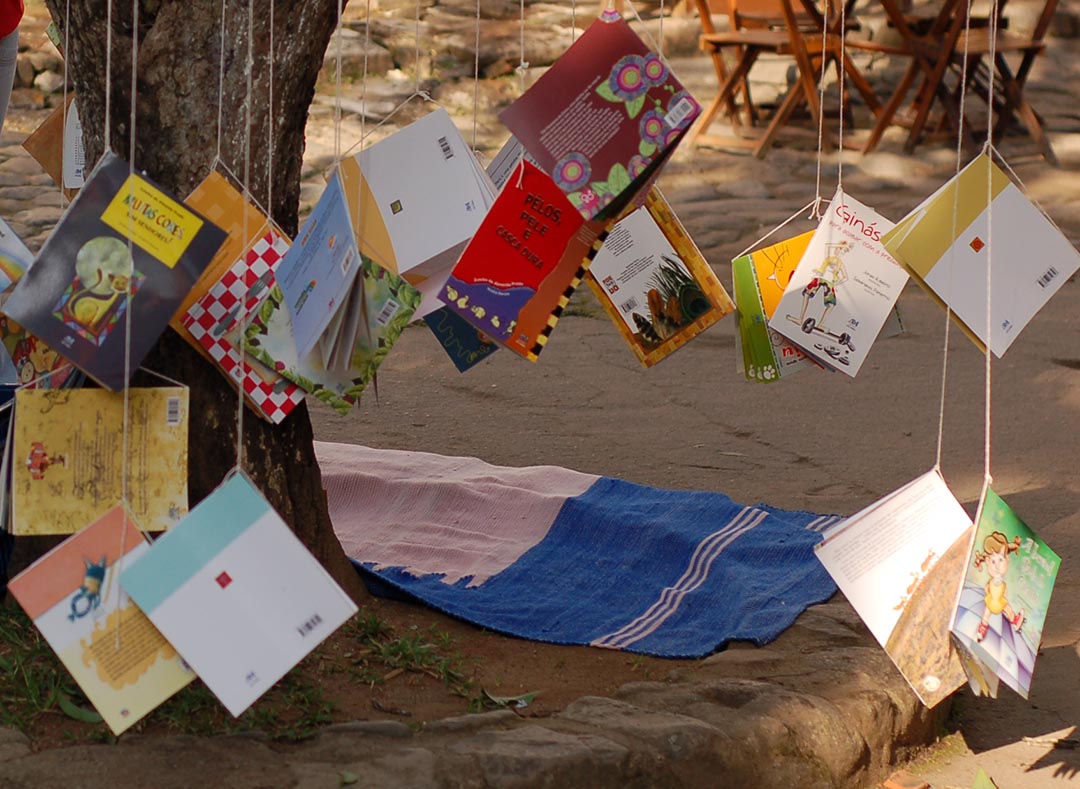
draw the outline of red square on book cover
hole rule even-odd
[[[970,247],[972,248],[974,252],[978,253],[984,248],[985,244],[980,238],[976,236],[970,243]]]
[[[232,579],[227,572],[223,572],[217,576],[215,580],[222,589],[224,589],[232,583]]]

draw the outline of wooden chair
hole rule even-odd
[[[800,0],[798,13],[790,0],[696,0],[702,31],[698,46],[712,58],[719,86],[718,93],[706,108],[688,138],[689,144],[750,145],[755,156],[762,158],[797,106],[806,105],[816,127],[821,110],[817,83],[821,76],[822,41],[824,36],[826,64],[841,68],[875,114],[881,110],[873,91],[846,54],[840,51],[840,14],[824,17],[809,0]],[[758,112],[751,99],[747,76],[762,52],[793,58],[798,76],[773,114],[765,131],[758,139],[750,141],[712,135],[707,131],[721,111],[726,109],[737,130],[741,124],[737,111],[736,95],[741,94],[749,125],[756,123]],[[717,30],[712,14],[726,11],[729,22],[728,31]],[[725,51],[731,51],[736,61],[730,72],[724,60]]]
[[[966,73],[971,88],[987,102],[988,111],[996,114],[991,131],[992,138],[1000,139],[1012,123],[1019,120],[1027,130],[1039,151],[1051,165],[1058,166],[1059,162],[1051,147],[1041,120],[1024,95],[1024,87],[1037,57],[1046,50],[1044,39],[1058,4],[1058,0],[1048,0],[1029,34],[998,28],[994,36],[989,28],[972,29],[958,37],[951,62],[955,74]],[[1010,56],[1019,59],[1015,72],[1009,61]],[[989,90],[993,74],[993,93]],[[993,62],[988,61],[993,52]],[[965,73],[964,68],[965,57],[967,61]]]

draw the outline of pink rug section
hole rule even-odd
[[[516,468],[495,466],[475,458],[443,456],[429,453],[379,449],[337,443],[314,442],[335,531],[349,557],[381,569],[398,566],[413,575],[440,574],[449,585],[468,577],[468,586],[477,586],[512,564],[545,537],[567,498],[584,494],[600,477],[553,466]]]

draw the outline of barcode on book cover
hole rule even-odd
[[[166,424],[170,426],[181,424],[181,398],[177,397],[168,397],[166,403]]]
[[[301,637],[305,637],[313,631],[317,627],[323,623],[320,615],[316,614],[296,628]]]
[[[672,128],[676,127],[689,115],[693,112],[694,107],[694,103],[686,97],[679,100],[679,101],[665,117],[665,122]]]
[[[1055,267],[1051,267],[1037,279],[1038,283],[1041,288],[1046,288],[1053,279],[1057,277],[1059,273]]]
[[[400,305],[395,301],[391,299],[386,302],[376,319],[376,323],[381,327],[385,327],[393,318],[400,309]]]
[[[620,306],[620,310],[625,313],[628,313],[638,308],[639,302],[635,296],[624,301]]]
[[[454,156],[452,148],[446,136],[438,138],[438,143],[442,151],[445,160],[448,160]]]

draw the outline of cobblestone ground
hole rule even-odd
[[[0,730],[0,786],[192,786],[212,775],[216,785],[334,787],[354,778],[356,786],[622,786],[669,785],[790,787],[870,785],[940,732],[947,709],[924,710],[844,600],[809,609],[779,640],[764,648],[737,646],[660,681],[624,685],[613,698],[585,697],[551,718],[524,720],[506,711],[433,722],[418,732],[395,722],[359,722],[329,727],[311,742],[285,749],[256,736],[124,738],[119,746],[84,746],[34,753],[21,733]],[[850,512],[925,470],[933,460],[941,354],[941,315],[922,293],[909,287],[903,299],[909,333],[878,348],[857,381],[808,374],[804,385],[761,388],[737,380],[729,320],[650,373],[636,368],[618,336],[586,298],[560,324],[540,366],[527,367],[496,357],[466,378],[454,379],[424,330],[409,329],[382,374],[383,403],[344,421],[316,412],[319,438],[479,456],[503,464],[556,463],[658,485],[720,489],[735,497],[821,511]],[[996,478],[1007,491],[1066,558],[1055,601],[1076,598],[1078,572],[1068,569],[1078,502],[1075,467],[1077,324],[1071,313],[1078,291],[1074,281],[1056,298],[999,367]],[[722,280],[730,283],[730,259],[814,198],[819,166],[812,129],[786,134],[763,162],[715,150],[681,151],[660,179],[666,194]],[[1062,167],[1054,170],[1027,154],[1027,139],[1011,136],[1000,146],[1027,186],[1075,244],[1080,238],[1080,120],[1076,42],[1055,40],[1031,79],[1031,99],[1047,120]],[[825,197],[834,189],[841,160],[846,190],[894,220],[954,172],[957,153],[948,146],[928,145],[905,157],[894,129],[874,155],[827,152],[820,161]],[[1076,602],[1048,621],[1043,687],[1037,674],[1032,703],[1006,699],[998,708],[962,701],[964,724],[979,732],[1007,713],[1023,725],[1000,745],[1075,723],[1061,697],[1076,694]],[[981,481],[982,359],[954,336],[957,358],[951,380],[946,475],[963,501],[975,498]],[[21,132],[0,135],[0,214],[36,250],[63,211],[57,189],[20,148]],[[313,110],[304,196],[308,204],[319,194],[320,174],[333,160],[332,101],[323,96]],[[1050,749],[1011,757],[1012,786],[1050,785],[1077,772]],[[704,58],[678,57],[673,66],[697,96],[707,97],[712,75]],[[471,134],[472,84],[433,92]],[[501,141],[497,125],[487,114],[479,124],[478,147],[489,155]],[[783,84],[785,67],[776,63],[756,95],[764,101]],[[485,86],[485,102],[516,86],[505,82]],[[874,79],[887,79],[889,64],[865,62]],[[359,122],[347,117],[342,138],[359,139]],[[387,107],[409,94],[387,90]],[[437,434],[424,427],[437,419],[445,423]]]

